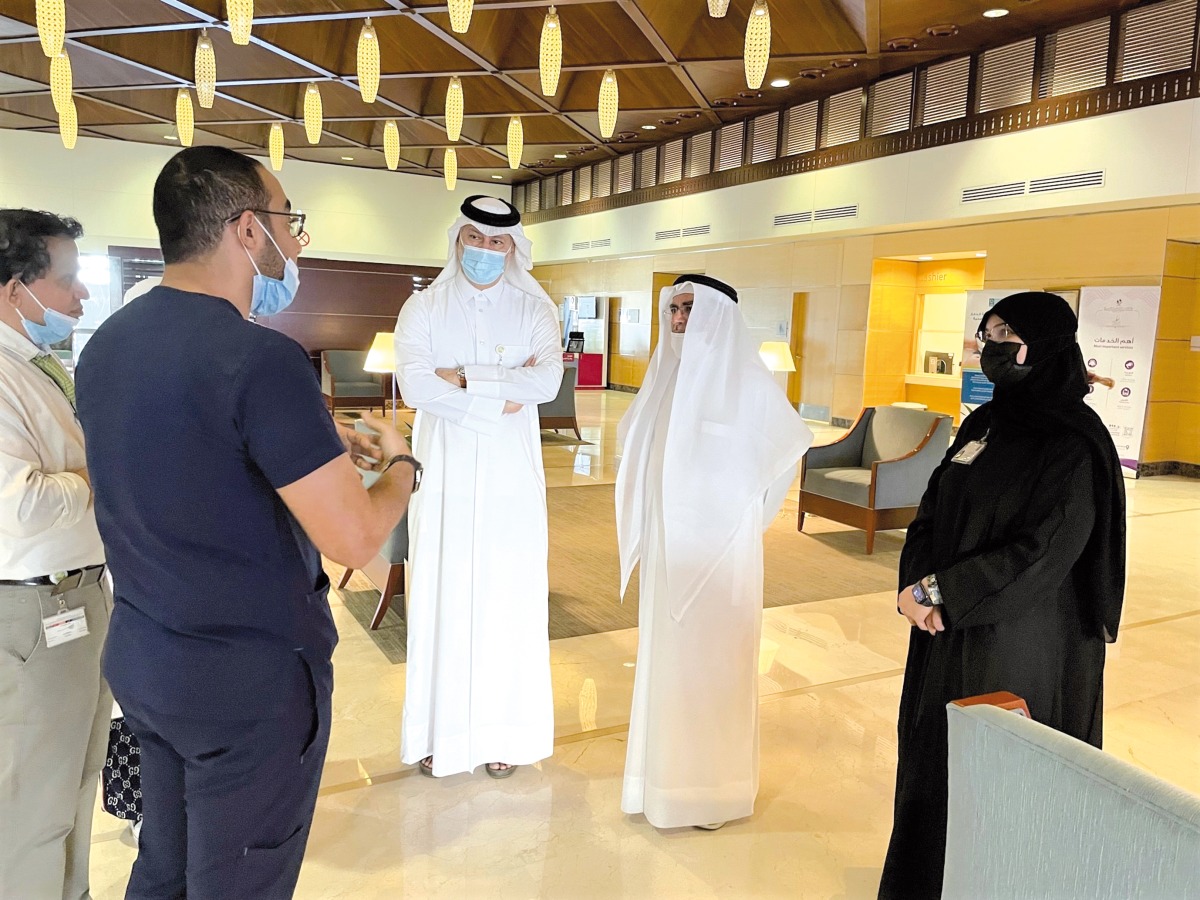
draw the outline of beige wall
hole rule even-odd
[[[1200,353],[1190,350],[1189,342],[1192,335],[1200,335],[1200,245],[1171,241],[1167,246],[1160,310],[1150,388],[1150,398],[1142,451],[1145,462],[1174,461],[1200,465]]]

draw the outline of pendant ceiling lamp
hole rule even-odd
[[[285,145],[283,128],[281,123],[276,122],[271,125],[269,140],[269,149],[272,168],[276,172],[281,171],[283,166]]]
[[[64,45],[66,25],[65,14],[65,0],[36,0],[36,25],[43,52],[47,58],[53,59],[61,53]]]
[[[50,65],[50,82],[52,98],[56,112],[61,113],[62,106],[72,97],[73,83],[72,71],[69,57],[64,50],[52,59]]]
[[[606,138],[611,138],[615,130],[619,99],[619,92],[616,74],[611,68],[604,72],[599,94],[598,108],[601,137]]]
[[[766,0],[755,0],[747,25],[745,40],[744,62],[747,86],[754,91],[762,87],[770,55],[771,39],[771,28],[770,15]]]
[[[401,143],[397,124],[394,119],[390,119],[385,122],[384,137],[384,145],[385,157],[388,168],[393,171],[397,169],[400,157]]]
[[[323,123],[323,108],[320,90],[315,82],[310,82],[306,88],[303,108],[306,133],[309,143],[315,145],[320,142]]]
[[[448,139],[453,142],[458,141],[461,135],[464,111],[464,101],[462,85],[458,76],[452,76],[447,91],[445,105],[445,122]]]
[[[562,62],[562,45],[561,24],[555,7],[551,5],[544,19],[540,41],[539,66],[541,89],[544,96],[553,97],[557,92]]]
[[[444,155],[444,174],[447,190],[453,191],[457,180],[458,165],[456,152],[454,148],[446,148]]]
[[[214,102],[216,83],[216,64],[214,48],[206,29],[202,29],[195,51],[195,77],[198,102],[202,108],[211,109]]]
[[[512,116],[508,127],[507,138],[507,152],[510,169],[516,170],[520,168],[523,151],[524,138],[522,122],[520,116]]]
[[[377,34],[369,17],[362,28],[358,39],[357,52],[358,78],[361,95],[365,103],[375,103],[380,81],[380,50]]]
[[[464,34],[468,31],[472,14],[474,0],[448,0],[448,9],[452,29],[455,33]]]
[[[234,44],[244,46],[249,43],[254,14],[254,5],[253,0],[227,0],[226,4],[230,33]]]
[[[178,135],[181,146],[186,147],[192,146],[194,135],[194,111],[189,89],[181,88],[177,91],[176,106],[176,122]]]
[[[60,134],[64,147],[69,150],[75,147],[78,134],[78,123],[76,107],[73,99],[68,98],[59,114]]]
[[[722,18],[727,14],[730,0],[708,0],[708,7],[709,15],[714,18]]]

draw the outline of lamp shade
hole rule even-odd
[[[708,6],[709,16],[716,18],[722,18],[727,14],[730,0],[708,0]]]
[[[216,63],[214,47],[206,29],[202,29],[200,36],[197,42],[195,54],[195,77],[198,102],[202,108],[211,109],[214,103],[216,84]]]
[[[314,82],[310,82],[305,91],[303,110],[303,118],[308,142],[314,145],[319,143],[321,139],[323,126],[323,107],[321,94],[318,85]]]
[[[269,140],[269,148],[271,164],[274,171],[281,171],[284,162],[285,142],[283,129],[281,123],[277,122],[271,125]]]
[[[62,52],[65,39],[66,22],[65,17],[65,0],[36,0],[35,19],[40,42],[45,56],[52,59]]]
[[[459,141],[461,133],[464,113],[464,101],[462,85],[458,76],[452,76],[447,89],[445,104],[445,125],[448,139],[453,142]]]
[[[394,333],[377,333],[368,352],[364,367],[364,371],[375,373],[391,373],[395,371],[394,343]]]
[[[745,38],[744,57],[744,64],[747,86],[754,91],[761,88],[769,61],[771,44],[771,26],[770,13],[766,0],[756,0],[748,20]]]
[[[611,138],[615,130],[619,101],[619,91],[616,73],[611,68],[604,72],[599,93],[598,110],[601,138]]]
[[[556,94],[560,77],[562,60],[562,44],[561,25],[555,6],[551,5],[544,19],[540,40],[539,61],[539,70],[541,89],[543,96],[551,97]]]
[[[78,126],[77,111],[73,98],[69,98],[59,112],[59,120],[60,134],[64,147],[69,150],[75,147],[78,134]]]
[[[181,146],[186,147],[192,147],[194,135],[194,112],[189,89],[181,88],[177,90],[176,107],[176,122],[178,135]]]
[[[375,103],[380,81],[380,50],[377,34],[369,17],[361,29],[357,47],[357,63],[360,94],[365,103]]]
[[[52,59],[50,65],[50,78],[52,98],[56,112],[61,112],[62,106],[72,97],[73,83],[72,70],[69,57],[64,50]]]
[[[229,28],[232,41],[235,45],[244,46],[249,44],[254,14],[254,5],[253,0],[226,0]]]
[[[444,154],[444,176],[447,190],[453,191],[457,182],[458,166],[457,155],[454,148],[446,148]]]
[[[474,0],[449,0],[448,7],[452,31],[459,34],[464,34],[468,32],[472,14]]]
[[[781,341],[768,341],[762,343],[759,350],[760,356],[768,368],[773,372],[795,372],[796,368],[789,344]]]
[[[520,168],[524,144],[523,125],[520,116],[511,116],[507,134],[507,152],[510,169],[516,170]]]
[[[389,169],[395,171],[398,167],[401,151],[401,142],[397,123],[394,119],[390,119],[385,122],[384,137],[384,147],[386,163]]]

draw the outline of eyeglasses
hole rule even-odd
[[[1020,338],[1006,323],[999,323],[986,329],[982,328],[977,332],[976,336],[980,341],[996,343],[1004,342],[1014,337]]]
[[[288,218],[288,228],[290,236],[298,240],[303,247],[308,245],[310,238],[305,229],[306,213],[300,210],[284,212],[261,209],[249,209],[248,211],[258,214],[277,216],[284,216]],[[242,214],[240,212],[226,221],[233,222]]]

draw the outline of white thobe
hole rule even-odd
[[[522,292],[503,281],[480,291],[458,276],[408,299],[396,325],[396,366],[404,403],[416,409],[412,448],[425,467],[421,490],[413,496],[409,511],[408,651],[401,759],[409,765],[431,755],[436,776],[468,771],[488,762],[530,764],[553,754],[553,718],[548,635],[547,513],[537,405],[555,398],[562,381],[562,346],[556,309],[546,299]],[[436,375],[434,369],[465,367],[467,389],[459,389]],[[504,414],[505,400],[524,405],[518,413]]]
[[[758,785],[758,663],[762,613],[763,504],[751,504],[728,546],[710,548],[721,560],[681,621],[672,616],[667,599],[663,515],[662,473],[664,464],[688,465],[686,458],[665,462],[666,436],[678,370],[671,372],[667,400],[659,408],[647,464],[641,564],[638,651],[621,809],[627,813],[643,813],[656,828],[671,828],[724,822],[752,815]]]

